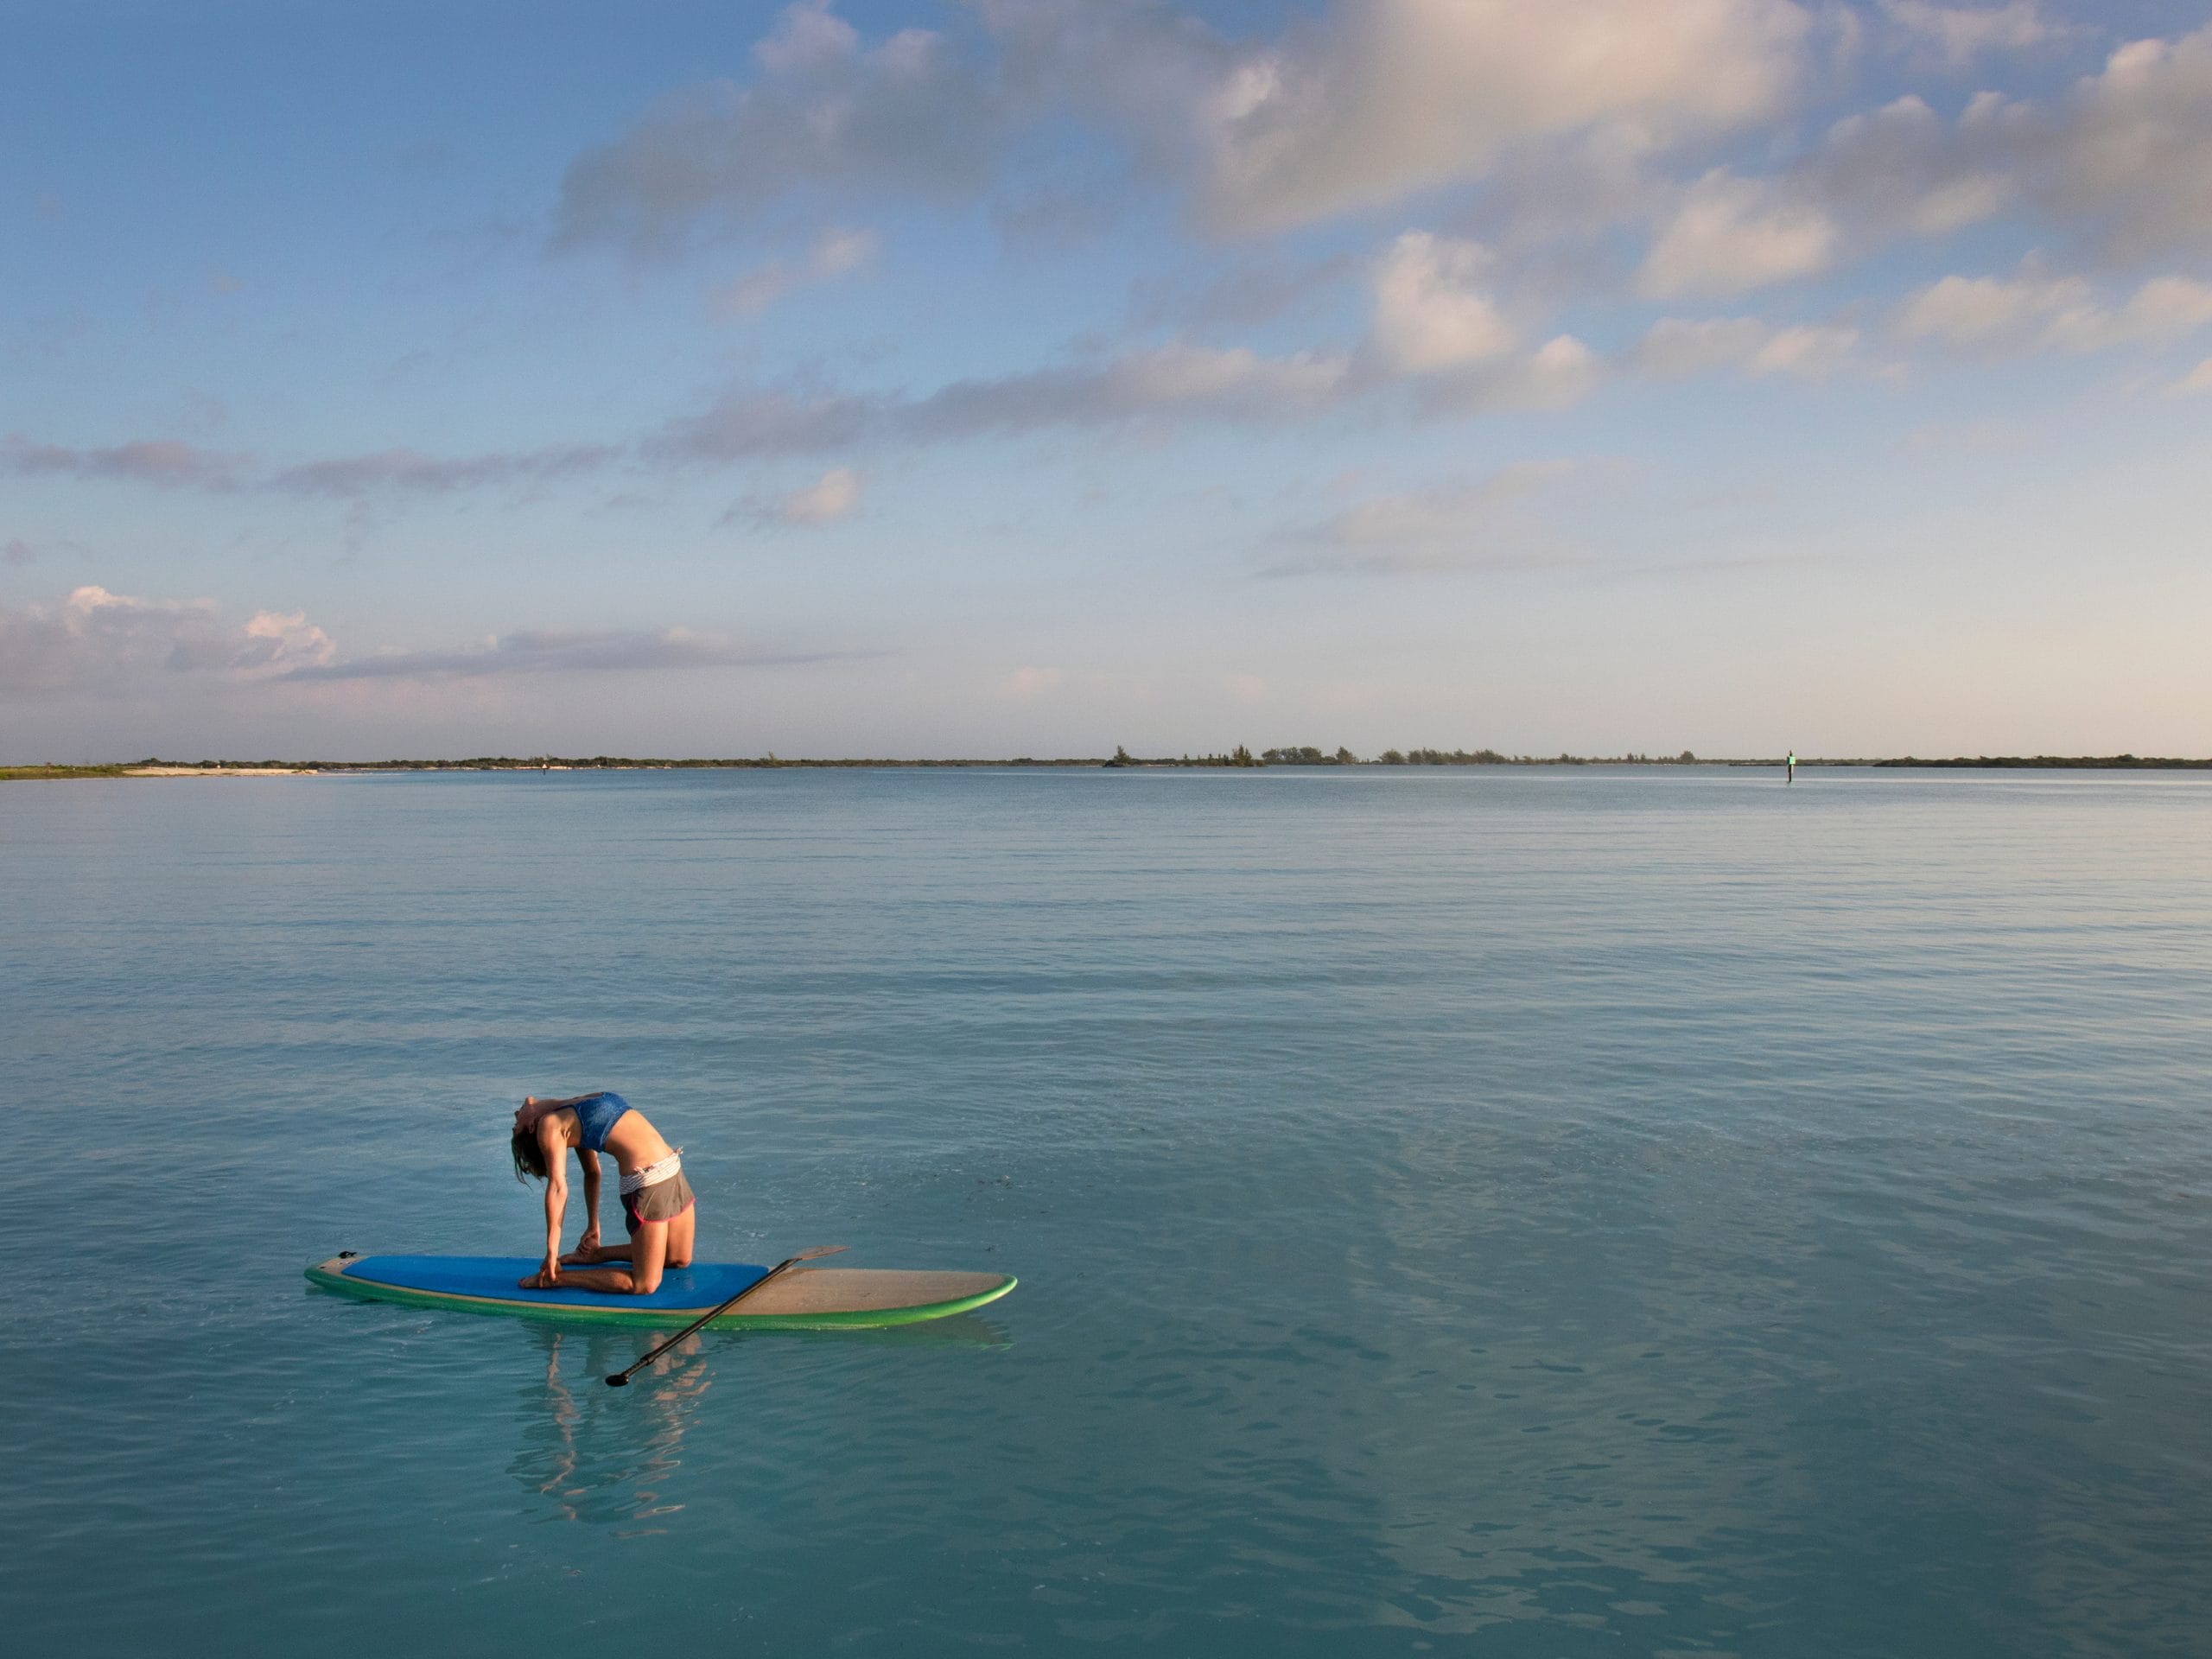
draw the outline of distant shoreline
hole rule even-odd
[[[1113,757],[908,760],[748,758],[657,759],[616,757],[481,757],[462,760],[390,760],[369,761],[165,761],[156,759],[128,763],[0,766],[0,781],[104,778],[285,776],[366,773],[683,770],[880,769],[1190,769],[1355,766],[1387,768],[1486,766],[1532,767],[1613,766],[1781,768],[1783,758],[1701,758],[1690,755],[1509,756],[1492,751],[1387,751],[1380,757],[1326,756],[1315,750],[1268,750],[1257,756],[1242,747],[1225,755],[1135,758],[1119,751]],[[1797,759],[1798,768],[1840,767],[1979,770],[2212,770],[2212,760],[2123,754],[2110,756],[2011,756]]]

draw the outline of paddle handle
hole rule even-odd
[[[849,1247],[840,1245],[815,1247],[779,1262],[743,1289],[658,1345],[622,1371],[607,1376],[605,1382],[611,1387],[626,1386],[632,1376],[785,1271],[804,1262],[842,1252]]]

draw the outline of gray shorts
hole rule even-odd
[[[620,1197],[628,1232],[636,1234],[645,1224],[671,1222],[693,1205],[696,1198],[681,1171],[670,1178]]]

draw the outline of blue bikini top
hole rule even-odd
[[[612,1092],[604,1091],[585,1096],[576,1102],[573,1109],[576,1112],[581,1128],[581,1144],[582,1147],[595,1153],[604,1150],[606,1136],[618,1121],[632,1109],[621,1096]]]

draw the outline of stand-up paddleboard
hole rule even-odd
[[[650,1295],[606,1294],[575,1288],[526,1291],[517,1285],[542,1265],[537,1258],[437,1255],[354,1255],[348,1252],[308,1268],[305,1276],[320,1287],[356,1297],[414,1306],[605,1325],[665,1328],[698,1319],[767,1274],[766,1266],[703,1262],[664,1272],[659,1288]],[[1014,1288],[1016,1278],[1001,1274],[799,1268],[788,1270],[712,1323],[712,1328],[791,1329],[889,1326],[945,1317],[984,1306]]]

